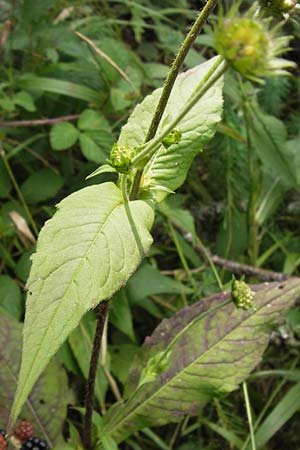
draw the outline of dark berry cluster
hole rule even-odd
[[[13,434],[19,444],[17,447],[21,450],[49,450],[49,448],[46,441],[36,436],[33,427],[30,422],[26,421],[21,421],[18,425],[14,430]],[[0,429],[0,450],[7,450],[8,442],[7,433],[5,429]]]
[[[47,444],[46,441],[41,439],[37,437],[31,437],[24,441],[20,450],[47,450],[49,449]]]

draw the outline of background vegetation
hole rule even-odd
[[[89,181],[84,178],[108,158],[111,148],[134,106],[155,88],[161,86],[180,44],[203,2],[183,0],[108,0],[97,1],[65,0],[0,0],[0,154],[0,269],[0,429],[5,427],[15,383],[8,371],[17,372],[20,354],[21,324],[24,316],[25,286],[38,231],[55,210],[54,205],[65,196],[85,186],[113,179],[115,175],[103,174]],[[226,74],[224,93],[225,105],[223,120],[214,139],[196,159],[185,184],[176,198],[171,196],[159,206],[158,217],[153,232],[155,242],[150,255],[129,282],[113,299],[105,348],[102,352],[96,389],[97,409],[103,413],[117,399],[121,399],[129,367],[141,344],[159,322],[183,307],[220,290],[220,281],[229,286],[233,272],[241,275],[244,271],[240,264],[250,264],[247,281],[254,283],[269,277],[261,269],[278,272],[273,279],[299,275],[300,257],[299,225],[300,201],[300,86],[299,69],[294,69],[291,77],[269,78],[263,86],[244,83],[231,71]],[[271,343],[260,365],[247,382],[259,448],[282,450],[299,449],[300,368],[299,357],[300,310],[295,306],[288,313],[284,324],[274,330]],[[82,404],[95,322],[94,312],[90,312],[64,345],[35,388],[30,401],[56,448],[63,445],[62,431],[73,447],[80,446],[77,427],[81,420],[80,412],[70,406]],[[197,418],[187,418],[178,424],[140,432],[121,445],[121,449],[142,449],[213,450],[221,447],[247,449],[248,423],[243,392],[241,388],[225,398],[216,399],[205,406]],[[186,59],[184,68],[191,68],[214,55],[211,28],[213,16]],[[298,63],[300,30],[296,16],[285,23],[285,32],[292,35],[290,58]],[[231,1],[223,1],[225,8],[230,7]],[[23,413],[34,421],[31,412]],[[246,8],[251,2],[244,1],[242,6]],[[66,420],[66,405],[70,407]]]

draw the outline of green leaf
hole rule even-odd
[[[83,154],[86,158],[87,160],[92,161],[98,163],[104,162],[106,158],[106,156],[102,151],[101,149],[89,135],[85,133],[80,133],[79,139],[80,143],[80,146]]]
[[[130,367],[133,361],[133,359],[139,348],[137,345],[131,344],[121,344],[119,345],[110,345],[109,350],[111,357],[111,361],[110,368],[111,366],[111,371],[116,378],[124,385],[127,379]]]
[[[15,319],[20,320],[23,313],[24,308],[23,303],[21,292],[19,285],[13,279],[7,275],[0,275],[0,306],[6,311]]]
[[[46,439],[51,447],[61,438],[63,424],[67,413],[67,405],[71,400],[71,394],[68,390],[67,376],[63,370],[54,360],[48,367],[44,374],[40,378],[31,394],[27,400],[21,413],[21,418],[31,422],[37,434]],[[0,315],[0,396],[1,400],[0,405],[0,427],[4,428],[8,421],[12,401],[17,385],[17,380],[19,365],[21,358],[22,334],[22,325],[16,321],[2,315]]]
[[[73,146],[76,142],[78,138],[79,134],[78,130],[76,128],[73,124],[66,122],[61,122],[63,123],[58,123],[53,126],[50,133],[50,139],[51,147],[55,150],[64,150],[69,148]]]
[[[12,185],[6,169],[2,160],[0,160],[0,198],[4,198],[7,197],[12,187]]]
[[[30,248],[30,250],[23,252],[17,263],[15,270],[16,271],[16,275],[25,283],[29,275],[31,264],[30,257],[32,254],[34,250]]]
[[[93,102],[97,104],[100,100],[100,96],[97,91],[82,85],[58,79],[52,78],[40,77],[32,75],[25,75],[21,77],[15,82],[21,87],[27,89],[30,91],[41,91],[54,93],[72,97],[78,99],[88,102]]]
[[[109,315],[109,319],[112,324],[126,335],[133,341],[135,341],[135,336],[133,326],[133,321],[130,307],[128,299],[126,293],[126,289],[122,289],[116,293],[112,300],[110,307]]]
[[[95,110],[87,109],[81,115],[78,121],[78,127],[81,131],[85,131],[84,133],[80,133],[80,144],[82,152],[87,159],[98,163],[105,162],[106,158],[107,158],[113,142],[112,132],[108,122],[105,117]]]
[[[44,201],[51,198],[55,197],[62,187],[64,183],[64,181],[62,177],[49,169],[43,169],[36,172],[29,176],[22,185],[21,190],[25,198],[28,203],[36,203]]]
[[[111,182],[100,185],[90,186],[72,194],[63,200],[58,206],[58,210],[51,220],[46,223],[39,236],[36,253],[32,256],[32,266],[27,286],[29,293],[27,297],[22,363],[19,378],[19,382],[11,417],[16,419],[33,385],[50,360],[71,332],[79,323],[83,315],[103,300],[109,298],[123,285],[136,269],[142,258],[148,251],[152,242],[149,232],[153,221],[153,210],[145,201],[134,201],[124,205],[121,190]]]
[[[256,446],[257,450],[264,448],[267,443],[286,423],[295,413],[299,411],[300,407],[300,388],[299,383],[290,389],[279,402],[274,408],[262,424],[260,425],[255,434],[255,438]],[[250,450],[251,446],[247,445],[247,450]]]
[[[144,355],[137,364],[133,366],[130,377],[130,385],[137,387],[126,403],[112,409],[107,415],[103,433],[113,437],[118,443],[137,430],[149,426],[155,426],[178,421],[185,415],[196,415],[205,402],[214,396],[224,394],[237,388],[259,362],[268,343],[271,326],[296,299],[300,291],[300,280],[292,279],[283,284],[277,283],[268,283],[252,287],[256,292],[254,302],[257,311],[244,311],[237,309],[230,300],[230,293],[222,293],[203,300],[178,312],[175,316],[162,322],[144,344]],[[141,384],[141,376],[145,382]]]
[[[82,130],[96,130],[96,129],[100,130],[103,126],[107,126],[107,122],[105,118],[98,112],[94,110],[89,109],[85,109],[81,114],[77,124],[79,129]]]
[[[264,114],[256,107],[252,106],[248,111],[251,119],[250,136],[251,143],[258,155],[264,166],[265,171],[272,175],[275,180],[278,176],[287,188],[296,187],[297,185],[297,180],[293,169],[291,169],[289,162],[289,155],[286,148],[287,132],[284,123],[275,117]]]
[[[27,92],[23,91],[21,91],[14,95],[13,100],[13,102],[17,105],[22,107],[26,110],[30,112],[32,112],[36,111],[36,108],[34,104],[32,96]]]
[[[171,191],[176,190],[184,181],[194,157],[213,136],[216,130],[217,124],[221,118],[223,101],[222,94],[223,81],[222,77],[202,98],[181,121],[177,127],[182,133],[182,137],[179,143],[172,145],[166,149],[162,146],[146,167],[144,174],[144,187],[163,186]],[[177,117],[187,100],[208,70],[215,62],[215,58],[214,58],[198,66],[179,75],[176,81],[158,130],[158,134]],[[160,88],[144,99],[144,101],[135,108],[126,125],[122,128],[118,143],[132,147],[143,145],[155,109],[161,94]],[[167,192],[160,190],[153,193],[159,202],[167,196]]]
[[[149,296],[161,294],[188,294],[192,292],[191,289],[176,281],[172,278],[164,275],[157,269],[146,263],[144,263],[129,281],[126,287],[130,300],[135,303],[139,303]]]
[[[101,174],[104,173],[117,173],[116,169],[113,167],[107,164],[105,164],[99,167],[89,175],[85,178],[88,179]]]
[[[102,439],[101,437],[101,442],[103,449],[104,450],[118,450],[119,448],[113,439],[109,437],[103,437]]]
[[[77,328],[70,334],[68,341],[83,375],[87,381],[88,378],[90,360],[93,345],[93,341],[96,325],[96,320],[93,312],[88,312],[80,322]],[[103,405],[108,384],[108,383],[100,363],[100,359],[99,359],[97,376],[95,383],[95,393],[100,405]]]

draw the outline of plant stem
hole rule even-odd
[[[102,338],[105,321],[109,310],[109,300],[101,302],[97,309],[97,324],[94,339],[92,352],[91,356],[88,380],[86,389],[85,408],[84,426],[83,435],[83,442],[85,449],[90,450],[92,447],[92,418],[94,402],[94,398],[95,382],[101,345]]]
[[[199,14],[182,44],[177,54],[166,79],[161,95],[146,136],[145,142],[148,142],[155,137],[158,127],[164,112],[172,90],[180,69],[184,61],[187,54],[201,30],[208,17],[216,5],[218,0],[208,0],[206,4]],[[134,200],[137,196],[143,172],[143,168],[137,171],[134,180],[130,198]]]
[[[250,402],[248,392],[247,386],[246,382],[243,382],[243,389],[246,407],[247,414],[250,432],[251,438],[252,450],[256,450],[255,438],[254,434],[252,418]]]
[[[35,222],[27,204],[21,191],[18,184],[10,165],[5,153],[5,151],[0,144],[0,154],[2,158],[7,171],[19,198],[20,201],[27,215],[29,221],[33,229],[36,236],[38,236],[38,228]]]
[[[62,116],[61,117],[51,118],[32,120],[10,121],[0,121],[0,127],[31,127],[38,126],[51,125],[67,121],[72,121],[76,120],[80,117],[79,113],[74,115]]]
[[[123,197],[125,203],[126,201],[126,204],[129,200],[127,190],[127,175],[125,174],[121,174],[120,177],[120,184]]]
[[[143,164],[144,167],[148,161],[153,155],[163,140],[178,124],[193,107],[216,82],[224,73],[227,69],[227,65],[222,56],[219,56],[216,61],[209,70],[203,78],[189,99],[184,107],[178,115],[171,123],[170,125],[163,130],[161,134],[149,142],[150,143],[134,157],[132,161],[133,165]]]
[[[179,257],[186,274],[189,279],[194,291],[195,294],[197,290],[197,286],[189,267],[185,257],[181,248],[180,244],[176,235],[176,232],[171,222],[169,221],[168,220],[168,225],[171,237],[174,243]]]

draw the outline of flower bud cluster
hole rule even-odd
[[[254,293],[251,289],[243,280],[239,280],[233,279],[231,287],[231,295],[233,303],[239,308],[246,310],[253,308],[253,303]]]
[[[126,145],[127,146],[123,146],[116,144],[114,144],[111,151],[110,155],[110,159],[108,161],[109,164],[116,169],[118,173],[128,174],[130,169],[131,163],[132,160],[135,155],[135,149]]]

